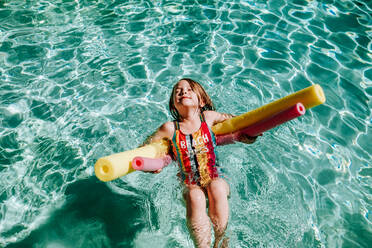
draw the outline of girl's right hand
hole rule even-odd
[[[154,174],[159,174],[162,170],[163,169],[158,169],[158,170],[150,172]]]
[[[159,169],[155,171],[141,171],[145,173],[158,174],[163,170],[161,169]]]

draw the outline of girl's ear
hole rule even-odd
[[[202,113],[203,112],[207,109],[205,108],[206,106],[206,105],[203,100],[200,100],[199,105],[199,107]]]
[[[200,98],[199,103],[199,107],[202,108],[206,105],[205,104],[202,98],[201,100]]]

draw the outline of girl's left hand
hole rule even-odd
[[[250,144],[254,143],[256,140],[258,136],[252,137],[247,135],[243,133],[239,135],[239,137],[238,141],[243,143]],[[259,135],[259,136],[263,136],[261,135],[263,134]]]

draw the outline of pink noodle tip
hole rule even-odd
[[[132,163],[132,165],[133,169],[137,170],[146,171],[156,171],[168,165],[171,161],[172,160],[170,156],[168,155],[165,156],[161,158],[152,158],[140,157],[140,156],[133,158]]]

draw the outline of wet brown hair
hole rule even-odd
[[[176,92],[176,88],[179,82],[183,80],[187,81],[189,84],[191,88],[197,95],[199,102],[199,104],[203,104],[205,105],[199,107],[201,112],[208,110],[215,110],[214,104],[213,103],[209,96],[201,85],[197,82],[189,78],[182,78],[173,86],[172,93],[170,97],[169,103],[169,107],[172,117],[176,120],[180,120],[181,118],[175,106],[174,101],[175,96]]]

